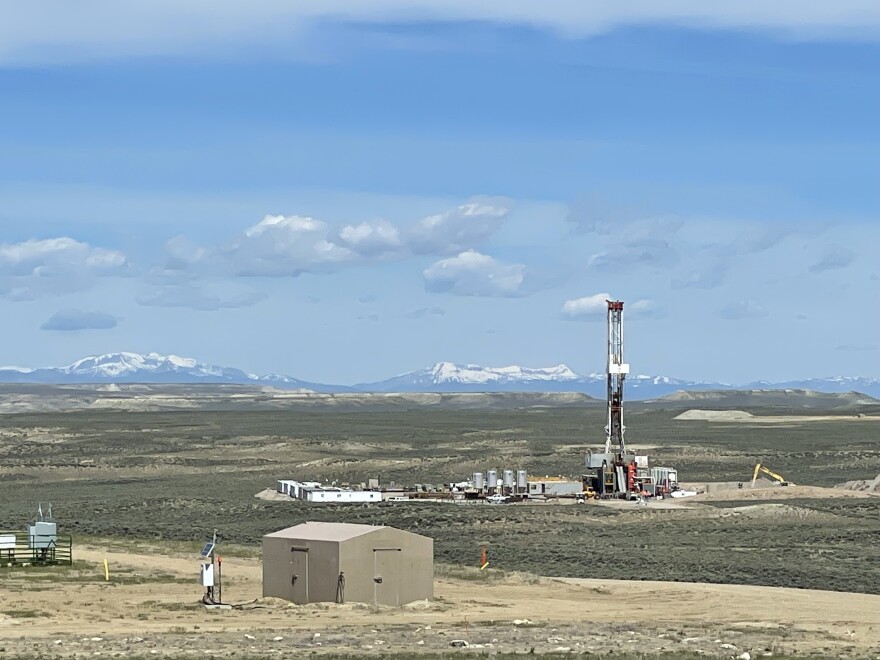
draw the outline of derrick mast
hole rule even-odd
[[[608,328],[607,343],[608,352],[607,359],[607,416],[605,454],[614,452],[620,460],[625,453],[625,445],[624,434],[626,429],[623,420],[624,386],[625,378],[629,370],[629,365],[624,362],[623,351],[623,301],[608,301],[607,321]]]
[[[624,423],[624,384],[631,367],[624,361],[623,302],[607,300],[607,412],[604,450],[595,451],[588,449],[585,458],[585,473],[582,478],[585,497],[637,499],[644,501],[646,497],[663,497],[677,489],[677,472],[671,468],[651,468],[648,456],[626,448],[624,437],[626,429]]]
[[[585,490],[590,489],[600,497],[638,497],[644,490],[644,486],[650,483],[648,456],[637,456],[626,448],[624,437],[625,429],[623,412],[624,406],[624,383],[630,368],[624,361],[623,314],[624,302],[608,300],[607,305],[607,414],[605,430],[606,436],[604,450],[599,452],[587,451],[585,466],[590,471],[583,477]]]

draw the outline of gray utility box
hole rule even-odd
[[[40,549],[54,547],[57,545],[57,524],[53,522],[47,522],[41,521],[29,526],[29,544],[31,548],[38,548]]]

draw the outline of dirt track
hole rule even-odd
[[[770,650],[870,656],[880,652],[880,596],[730,585],[540,578],[512,575],[485,583],[472,579],[438,578],[435,603],[417,603],[399,610],[354,604],[297,606],[260,598],[261,568],[258,559],[229,557],[224,560],[224,600],[240,606],[228,612],[208,612],[196,604],[202,589],[196,584],[197,556],[132,553],[81,546],[76,557],[89,563],[84,573],[59,582],[32,581],[26,569],[4,569],[0,641],[8,654],[61,655],[108,653],[180,655],[193,652],[226,655],[233,651],[263,655],[294,650],[364,652],[448,651],[453,639],[463,639],[479,648],[521,652],[566,649],[574,651],[624,649],[636,651],[690,650],[728,658],[748,650],[754,658]],[[111,565],[111,583],[103,582],[103,558]]]

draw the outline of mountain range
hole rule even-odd
[[[432,367],[399,375],[382,381],[345,385],[315,383],[280,374],[254,375],[238,369],[202,363],[194,359],[168,355],[121,352],[83,358],[67,366],[40,368],[0,367],[0,383],[80,384],[139,383],[235,384],[262,385],[285,389],[299,389],[330,393],[355,392],[577,392],[601,399],[605,398],[606,378],[602,373],[582,375],[563,365],[546,368],[528,368],[516,366],[496,368],[440,362]],[[627,398],[644,400],[656,398],[678,391],[732,390],[811,390],[823,392],[857,392],[880,398],[880,379],[844,376],[781,382],[758,381],[739,385],[683,380],[665,376],[631,375],[626,380]]]

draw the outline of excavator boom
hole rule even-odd
[[[759,472],[766,474],[774,479],[780,483],[780,485],[789,485],[789,481],[786,481],[784,477],[774,472],[762,465],[763,464],[758,463],[755,467],[752,482],[752,486],[754,486]]]

